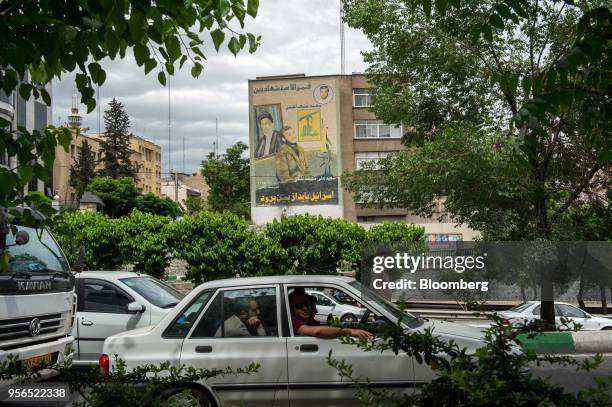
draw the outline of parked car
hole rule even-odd
[[[90,271],[76,274],[77,311],[75,324],[72,329],[72,334],[75,338],[73,364],[78,365],[97,364],[102,350],[104,340],[111,335],[137,328],[155,325],[185,296],[158,280],[150,276],[133,272],[109,271]]]
[[[436,375],[430,367],[401,352],[397,355],[391,351],[379,352],[365,352],[354,345],[343,344],[340,339],[327,339],[296,335],[291,324],[288,295],[294,290],[315,291],[326,289],[340,290],[351,297],[365,309],[360,321],[370,321],[374,332],[390,321],[396,322],[401,318],[405,330],[422,330],[431,328],[434,334],[444,340],[451,340],[472,351],[483,345],[481,332],[477,329],[449,322],[425,320],[400,311],[395,305],[363,287],[357,281],[346,276],[301,276],[259,277],[211,281],[198,286],[154,327],[143,328],[111,336],[105,341],[100,363],[101,369],[113,371],[119,357],[129,369],[148,363],[158,364],[167,360],[174,364],[210,369],[241,368],[255,362],[260,364],[258,372],[251,374],[217,376],[201,382],[188,384],[195,394],[194,401],[197,405],[243,405],[246,399],[249,406],[311,406],[315,403],[327,406],[356,404],[353,385],[342,380],[335,369],[328,364],[326,359],[331,351],[333,357],[352,365],[354,377],[370,378],[370,386],[395,391],[411,391],[420,383],[431,380]],[[257,333],[237,334],[231,321],[246,312],[256,316],[262,324]],[[178,394],[184,389],[174,389],[174,394]]]
[[[339,318],[343,322],[358,322],[363,316],[366,310],[365,308],[361,308],[357,306],[341,303],[334,298],[321,291],[315,290],[307,290],[307,294],[314,296],[316,300],[317,312],[315,319],[320,322],[326,321],[329,315]]]
[[[557,326],[562,325],[561,319],[562,317],[575,324],[581,325],[581,330],[612,330],[612,319],[593,316],[573,305],[561,302],[555,302],[555,318]],[[500,316],[506,319],[514,325],[522,325],[540,318],[540,312],[541,306],[539,301],[529,301],[521,304],[509,310],[497,313]],[[569,326],[572,326],[570,322]]]

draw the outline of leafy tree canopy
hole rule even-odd
[[[202,162],[201,171],[210,189],[207,202],[209,210],[222,211],[227,210],[237,214],[246,218],[250,218],[250,168],[249,159],[243,157],[243,153],[249,149],[243,142],[239,142],[226,150],[225,154],[216,157],[213,152]]]
[[[0,1],[0,36],[2,43],[0,50],[0,90],[9,95],[16,90],[24,98],[41,98],[48,106],[52,102],[47,88],[52,79],[60,79],[65,72],[76,72],[76,86],[89,113],[95,108],[94,85],[104,85],[107,75],[101,63],[108,59],[124,58],[128,50],[132,50],[136,64],[147,74],[156,69],[158,81],[164,86],[168,75],[174,74],[176,67],[191,66],[191,75],[197,79],[203,70],[205,57],[204,48],[219,50],[224,43],[234,56],[246,47],[252,53],[258,48],[260,37],[243,31],[247,15],[255,19],[260,0],[199,0],[183,2],[165,1],[154,2],[140,1],[82,2],[26,2],[18,0]],[[10,123],[0,118],[0,155],[16,156],[20,165],[13,171],[0,167],[0,206],[13,206],[24,202],[20,193],[33,177],[45,181],[55,158],[55,147],[60,144],[67,152],[71,137],[69,129],[50,126],[43,131],[28,131],[24,128],[10,129]]]
[[[83,140],[75,162],[71,165],[69,183],[72,188],[74,188],[77,202],[79,201],[86,189],[90,181],[95,175],[95,171],[97,163],[95,155],[87,140]]]
[[[129,128],[130,124],[129,120],[129,116],[123,104],[114,98],[109,102],[109,107],[104,113],[105,131],[104,136],[100,141],[100,148],[103,155],[101,159],[103,165],[98,174],[104,176],[109,176],[116,178],[125,176],[135,178],[139,169],[131,163],[131,156],[132,152],[131,148]]]
[[[159,197],[150,192],[146,194],[137,196],[135,200],[135,208],[142,212],[146,213],[175,218],[181,215],[183,212],[179,205],[168,197]]]
[[[95,177],[89,184],[87,190],[98,196],[104,202],[105,206],[102,212],[113,218],[124,216],[130,213],[134,207],[139,193],[133,179],[129,177],[123,177],[115,179],[111,177],[106,176],[104,177]]]

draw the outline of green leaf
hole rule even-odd
[[[448,4],[448,1],[446,0],[435,0],[435,4],[437,12],[441,14],[442,16],[445,15]]]
[[[531,92],[531,78],[529,75],[525,75],[522,79],[521,84],[524,96],[528,98]]]
[[[219,14],[221,18],[226,17],[228,14],[231,8],[229,0],[218,0],[217,11]]]
[[[237,55],[240,50],[240,44],[236,37],[232,37],[229,42],[228,45],[229,50],[231,51],[234,56],[238,56]]]
[[[150,53],[149,49],[146,45],[139,43],[135,44],[135,45],[133,50],[136,62],[138,66],[141,66],[147,62],[147,61],[150,57]]]
[[[201,73],[203,66],[199,63],[197,63],[192,67],[191,72],[192,77],[197,78]]]
[[[105,81],[106,77],[106,73],[105,72],[102,68],[97,62],[93,62],[88,65],[89,72],[93,82],[99,85],[103,85]]]
[[[158,80],[161,85],[164,86],[166,85],[166,76],[164,72],[162,71],[161,70],[158,74]]]
[[[176,36],[172,35],[166,38],[165,44],[167,52],[171,62],[173,62],[180,58],[181,54],[181,48],[179,40]]]
[[[187,60],[188,59],[187,55],[183,55],[180,59],[179,65],[179,69],[183,69],[182,68],[184,64]]]
[[[139,42],[144,35],[147,27],[147,22],[144,15],[141,13],[132,9],[132,13],[129,20],[128,24],[130,31],[131,38],[135,42]]]
[[[484,24],[482,28],[482,31],[483,35],[487,41],[492,42],[493,37],[492,33],[492,29],[490,25],[486,24]]]
[[[495,27],[500,29],[504,29],[505,27],[505,25],[501,17],[497,14],[491,14],[489,20],[491,25]]]
[[[225,34],[221,29],[217,29],[210,32],[211,37],[213,41],[216,51],[219,51],[219,49],[224,40],[225,36]]]
[[[259,0],[248,0],[247,5],[247,14],[254,18],[258,15],[257,14],[259,6]]]
[[[506,0],[506,2],[520,17],[524,18],[528,18],[528,14],[527,13],[523,7],[522,3],[525,4],[524,0]]]
[[[145,75],[147,74],[153,69],[157,66],[157,62],[155,59],[151,58],[147,60],[144,65],[145,71]]]
[[[422,0],[422,4],[423,10],[425,14],[428,18],[431,16],[431,0]]]
[[[22,83],[19,87],[19,93],[22,98],[26,100],[28,100],[30,97],[33,87],[31,84],[26,83]]]
[[[21,165],[17,170],[22,182],[27,182],[32,178],[34,174],[34,170],[32,166],[30,165]]]
[[[244,28],[245,9],[244,7],[243,0],[234,0],[231,8],[234,14],[238,20],[240,24],[241,28]]]
[[[248,33],[247,36],[249,44],[249,53],[253,53],[257,50],[258,44],[258,42],[254,35],[250,33]]]
[[[50,96],[44,87],[39,89],[43,100],[46,105],[49,106],[51,105],[51,98]]]
[[[96,102],[94,98],[92,97],[90,97],[85,100],[85,103],[87,107],[87,113],[88,113],[92,112],[95,108],[96,106]]]

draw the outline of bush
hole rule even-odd
[[[102,177],[93,177],[86,190],[98,196],[105,203],[104,213],[113,218],[124,216],[131,212],[135,205],[136,199],[139,194],[133,179],[129,177],[122,177],[115,179],[109,176]]]
[[[73,266],[76,262],[80,246],[85,245],[87,261],[86,270],[115,270],[125,264],[121,243],[124,239],[120,222],[110,219],[101,213],[83,212],[70,212],[58,217],[52,228],[52,232],[69,261]]]
[[[395,223],[383,222],[385,223],[375,225],[369,228],[366,233],[366,241],[371,242],[401,242],[420,241],[424,239],[424,228],[413,224],[405,223]]]
[[[168,230],[169,218],[165,216],[161,216],[148,213],[139,212],[136,208],[130,215],[116,220],[121,230],[120,235],[124,237],[120,243],[123,258],[126,263],[131,263],[134,267],[134,271],[142,272],[158,278],[163,278],[165,270],[171,259],[171,251],[168,240]]]
[[[175,222],[169,226],[169,244],[173,248],[176,257],[187,262],[188,266],[186,277],[196,284],[217,279],[238,276],[249,276],[261,274],[269,274],[271,266],[270,260],[272,248],[267,245],[266,239],[261,239],[244,218],[229,212],[213,212],[203,211],[189,217],[185,217]]]
[[[146,194],[137,196],[135,200],[135,208],[142,212],[175,218],[181,215],[183,212],[179,205],[168,197],[159,197],[150,192]]]
[[[315,274],[333,274],[344,263],[356,266],[361,258],[361,249],[365,236],[365,230],[357,224],[343,220],[309,215],[283,216],[280,222],[276,220],[266,226],[265,233],[270,242],[280,248],[280,252],[276,261],[279,265],[279,271],[286,273]]]

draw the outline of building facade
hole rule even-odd
[[[158,196],[162,196],[161,161],[161,146],[147,139],[132,134],[130,137],[130,147],[132,151],[131,158],[132,163],[137,169],[137,174],[136,185],[138,190],[145,194],[150,192]],[[94,139],[99,142],[104,137],[104,133],[92,133],[87,135],[88,139]],[[96,150],[96,151],[99,156],[99,150]]]
[[[31,132],[34,130],[42,131],[47,126],[52,123],[52,108],[44,104],[42,100],[38,100],[32,97],[28,100],[23,99],[17,92],[7,95],[0,89],[0,117],[11,122],[10,129],[16,129],[18,125],[24,127]],[[24,189],[24,193],[35,191],[41,192],[51,197],[53,196],[54,187],[52,170],[50,171],[46,180],[40,180],[36,178],[32,178],[31,182]],[[0,154],[0,166],[11,169],[18,165],[16,157],[10,157],[5,154]],[[52,87],[50,82],[45,88],[51,97],[52,95]]]
[[[180,205],[182,209],[186,209],[185,201],[189,198],[197,198],[205,201],[208,196],[209,188],[205,181],[204,177],[198,172],[194,172],[190,174],[184,173],[173,173],[171,177],[166,177],[162,179],[161,186],[162,195],[169,198]]]
[[[447,222],[443,202],[438,202],[438,215],[433,219],[418,217],[401,208],[367,208],[355,201],[352,194],[342,188],[340,181],[341,173],[354,171],[366,162],[379,159],[402,149],[401,138],[405,130],[402,123],[383,123],[369,109],[372,102],[371,88],[363,74],[315,76],[295,75],[259,78],[249,81],[250,144],[251,160],[251,213],[253,222],[259,226],[287,214],[307,213],[342,218],[367,225],[389,221],[414,223],[423,226],[430,240],[471,240],[479,234],[464,226]]]

